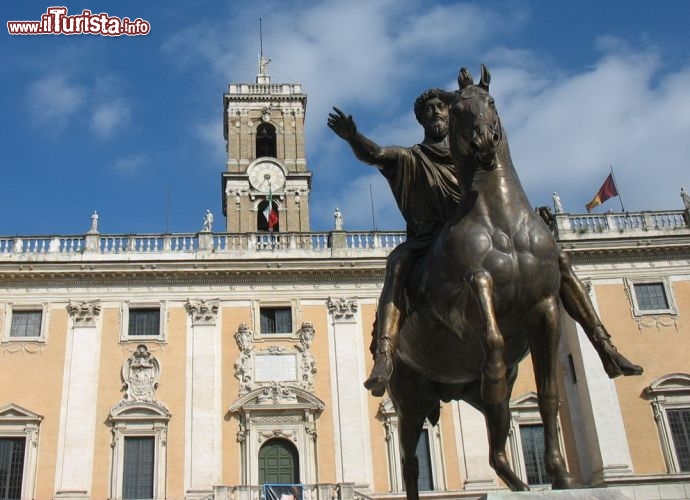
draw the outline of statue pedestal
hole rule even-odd
[[[619,488],[588,488],[584,489],[558,490],[518,492],[504,491],[489,492],[483,499],[490,500],[632,500],[632,497],[627,495]]]

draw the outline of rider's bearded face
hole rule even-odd
[[[436,139],[442,139],[448,134],[448,109],[446,105],[437,98],[430,99],[424,104],[421,115],[421,120],[426,133],[429,136]]]

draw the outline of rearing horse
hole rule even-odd
[[[539,216],[533,211],[512,164],[506,136],[489,90],[490,74],[482,64],[480,84],[475,85],[466,69],[460,70],[460,91],[445,94],[440,98],[449,105],[450,124],[449,133],[450,147],[462,192],[462,199],[456,214],[440,234],[423,262],[410,279],[421,286],[408,288],[409,312],[401,331],[388,392],[399,414],[403,473],[408,499],[418,499],[416,445],[426,417],[434,424],[439,420],[439,400],[463,399],[485,414],[489,438],[490,464],[512,490],[530,489],[512,470],[506,456],[505,448],[510,422],[509,401],[519,362],[531,351],[536,379],[539,408],[545,432],[545,464],[554,488],[571,488],[573,482],[560,451],[557,436],[557,352],[559,340],[559,273],[556,242]]]

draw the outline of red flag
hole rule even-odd
[[[273,207],[272,192],[269,184],[269,193],[268,202],[265,209],[264,208],[263,214],[268,224],[269,231],[272,231],[274,226],[278,225],[279,219],[277,210]]]
[[[612,175],[610,173],[595,196],[586,206],[587,211],[590,212],[595,207],[601,204],[610,198],[619,195]]]

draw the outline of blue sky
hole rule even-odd
[[[10,36],[4,26],[0,41],[0,145],[3,167],[0,188],[0,235],[82,234],[89,228],[91,212],[98,209],[102,233],[197,232],[207,207],[216,214],[215,230],[223,231],[220,179],[225,166],[225,146],[222,133],[222,96],[229,82],[253,82],[257,71],[258,19],[263,18],[263,40],[272,82],[300,82],[308,96],[306,138],[308,166],[314,174],[310,204],[313,230],[331,230],[335,206],[343,212],[346,230],[371,229],[370,186],[374,194],[376,228],[401,230],[404,226],[380,173],[354,160],[348,147],[326,127],[327,113],[334,104],[353,115],[361,131],[381,144],[411,145],[423,136],[411,110],[415,97],[428,87],[453,88],[459,66],[468,66],[476,75],[482,61],[492,72],[492,91],[509,137],[512,155],[533,205],[550,204],[552,191],[558,191],[567,212],[582,212],[613,167],[626,210],[682,209],[679,190],[690,185],[690,1],[670,0],[659,5],[638,1],[507,1],[460,2],[419,0],[235,1],[157,2],[110,1],[48,2],[5,0],[0,6],[3,24],[9,20],[39,20],[49,6],[64,4],[72,15],[85,10],[150,22],[151,34],[133,37],[71,36]],[[594,211],[620,210],[617,198]]]

